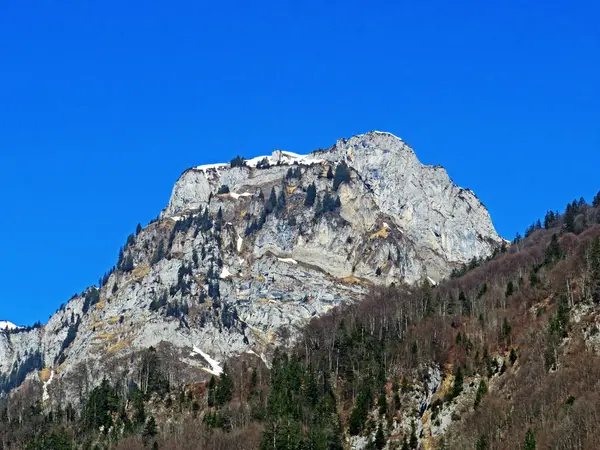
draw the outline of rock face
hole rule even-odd
[[[404,281],[412,284],[426,278],[435,283],[457,266],[489,255],[502,241],[493,228],[488,212],[472,192],[454,185],[443,168],[422,165],[408,145],[390,133],[372,132],[336,142],[333,147],[303,156],[281,151],[240,164],[218,164],[188,169],[177,181],[169,203],[158,220],[128,239],[116,268],[99,288],[92,288],[72,299],[40,329],[0,331],[0,390],[7,390],[20,382],[24,372],[32,379],[40,368],[51,368],[55,380],[75,372],[85,363],[93,377],[99,378],[106,361],[164,341],[179,350],[178,359],[191,367],[210,369],[227,357],[247,351],[266,356],[275,343],[286,343],[307,321],[342,303],[356,300],[372,285]],[[33,369],[18,371],[25,363]]]

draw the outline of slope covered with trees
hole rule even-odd
[[[55,409],[29,400],[28,390],[41,388],[32,383],[3,401],[0,411],[0,449],[141,448],[188,449],[343,449],[355,445],[363,448],[532,449],[600,449],[600,358],[597,353],[600,343],[600,194],[591,205],[581,200],[570,203],[563,214],[550,212],[486,261],[472,261],[436,287],[425,281],[418,286],[396,286],[375,289],[361,302],[338,309],[311,322],[293,348],[277,350],[270,368],[252,354],[230,361],[221,376],[197,385],[176,385],[170,379],[161,350],[150,349],[136,359],[132,370],[111,374],[98,386],[81,390],[81,406],[64,405]]]

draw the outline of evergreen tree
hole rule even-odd
[[[146,415],[144,399],[142,392],[137,388],[133,391],[132,396],[134,411],[134,422],[138,425],[143,425],[146,420]]]
[[[315,201],[316,195],[316,188],[314,182],[308,186],[304,205],[309,208],[312,207]]]
[[[142,231],[142,227],[140,223],[138,223],[136,227],[136,235],[140,235],[138,234]]]
[[[565,211],[564,218],[564,231],[566,232],[575,233],[575,216],[577,212],[576,202],[575,201],[571,204],[568,204]]]
[[[270,167],[269,161],[267,157],[265,157],[257,163],[256,168],[261,169],[266,169]]]
[[[342,183],[346,183],[350,182],[350,176],[348,167],[345,162],[342,162],[336,166],[336,169],[333,182],[333,190],[336,191]]]
[[[50,432],[46,432],[42,431],[33,441],[27,444],[24,450],[70,450],[74,447],[71,439],[65,430],[63,428]]]
[[[271,191],[269,198],[266,203],[265,206],[265,211],[267,215],[274,211],[277,205],[277,196],[274,187]]]
[[[354,407],[350,415],[349,422],[349,431],[351,435],[358,435],[363,429],[367,419],[370,406],[370,396],[371,398],[370,387],[365,383],[363,383]]]
[[[156,436],[157,434],[157,425],[155,420],[153,416],[150,416],[144,428],[143,435],[144,439],[150,439]]]
[[[216,380],[214,375],[212,375],[208,385],[207,396],[207,402],[209,407],[211,407],[215,406],[216,402],[215,398],[216,384]]]
[[[246,162],[244,158],[239,156],[237,156],[231,160],[230,163],[230,167],[232,168],[237,167],[241,167],[246,165]]]
[[[374,445],[377,450],[381,450],[385,447],[386,443],[385,435],[383,431],[383,429],[381,423],[379,423],[375,437]]]
[[[545,216],[544,221],[544,228],[547,229],[551,228],[555,223],[556,221],[556,217],[554,212],[552,211],[548,211]]]
[[[478,439],[475,444],[475,450],[488,450],[489,446],[489,442],[487,436],[483,435],[481,435]]]
[[[418,445],[418,438],[416,434],[416,427],[414,422],[413,422],[411,427],[410,446],[411,449],[417,449]]]
[[[277,199],[277,202],[276,209],[278,213],[284,212],[286,208],[286,201],[284,189],[283,188],[280,194]]]
[[[595,207],[600,207],[600,190],[595,196],[592,202],[592,206]]]
[[[379,395],[378,400],[379,414],[382,415],[386,413],[387,409],[387,401],[385,392],[383,392]]]
[[[221,406],[227,403],[232,399],[233,391],[233,380],[229,372],[227,365],[225,364],[223,367],[223,371],[216,389],[215,398],[215,403]]]
[[[463,388],[463,381],[464,383],[463,372],[461,366],[458,366],[456,372],[454,381],[451,395],[453,399],[454,398],[457,397],[462,392]]]
[[[474,402],[474,409],[477,409],[483,399],[483,397],[487,394],[488,390],[487,384],[486,384],[485,380],[482,379],[479,384]]]
[[[461,303],[462,307],[462,314],[465,316],[470,316],[472,311],[471,303],[467,298],[464,292],[460,290],[459,297],[459,302]]]
[[[331,180],[332,178],[333,180],[333,172],[331,166],[328,166],[328,169],[326,175],[327,179]]]
[[[545,254],[545,263],[550,264],[556,261],[562,257],[562,254],[556,233],[552,235],[551,241],[546,249]]]
[[[517,359],[517,354],[514,348],[511,348],[511,349],[510,353],[509,358],[510,361],[513,366]]]
[[[535,450],[536,448],[536,441],[535,434],[534,430],[530,429],[528,429],[526,433],[525,439],[523,447],[523,450]]]

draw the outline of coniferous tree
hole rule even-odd
[[[510,353],[509,358],[510,361],[513,366],[517,359],[517,354],[514,348],[511,348],[511,349]]]
[[[355,405],[350,415],[349,422],[349,431],[351,435],[358,435],[364,427],[367,419],[371,401],[371,397],[370,386],[366,384],[363,384],[356,400]]]
[[[505,297],[510,297],[514,292],[514,285],[512,281],[513,280],[509,280],[507,284],[506,290],[505,293]]]
[[[554,212],[552,211],[548,211],[545,216],[544,221],[544,228],[547,229],[551,228],[555,223],[556,221],[556,217]]]
[[[265,211],[267,215],[274,211],[277,205],[277,196],[275,190],[275,188],[272,188],[269,198],[266,203],[265,206]]]
[[[237,156],[231,160],[230,163],[230,167],[234,168],[235,167],[241,167],[246,165],[246,162],[244,158],[239,156]]]
[[[452,398],[459,396],[463,389],[463,383],[464,381],[462,368],[458,365],[456,372],[452,390]]]
[[[481,435],[478,439],[475,444],[475,450],[488,450],[489,446],[489,442],[487,436],[483,435]]]
[[[572,203],[567,205],[564,216],[564,228],[565,232],[575,233],[575,216],[577,212],[576,202],[575,201]]]
[[[215,406],[216,402],[215,396],[216,392],[216,380],[214,375],[212,375],[208,385],[207,398],[208,406],[210,407]]]
[[[470,316],[472,311],[471,303],[467,298],[464,292],[460,290],[459,297],[459,302],[461,303],[462,307],[462,314],[465,316]]]
[[[482,379],[479,384],[474,402],[474,408],[477,409],[483,399],[483,397],[487,394],[488,390],[487,384],[486,384],[485,380]]]
[[[416,433],[416,427],[414,422],[413,422],[411,427],[410,446],[411,449],[417,449],[418,445],[418,439]]]
[[[256,168],[261,169],[266,169],[270,167],[269,161],[267,157],[265,157],[257,163]]]
[[[309,208],[313,206],[315,201],[316,195],[316,188],[314,182],[308,186],[304,205]]]
[[[383,431],[382,425],[383,424],[379,423],[375,437],[374,445],[377,450],[381,450],[385,447],[386,443],[385,435]]]
[[[526,433],[525,439],[523,447],[523,450],[535,450],[536,448],[536,441],[535,434],[534,430],[530,429],[528,429]]]
[[[328,169],[326,175],[327,179],[331,180],[332,178],[333,180],[333,172],[331,166],[328,166]]]
[[[229,372],[227,365],[225,364],[223,367],[223,372],[220,377],[219,382],[216,389],[215,396],[215,403],[221,406],[227,403],[232,399],[233,391],[233,380]]]
[[[545,263],[550,264],[558,260],[562,257],[562,254],[556,233],[552,235],[551,241],[548,246],[545,253]]]
[[[592,206],[596,207],[600,207],[600,190],[595,196],[592,202]]]
[[[155,420],[153,416],[150,416],[144,428],[143,435],[144,439],[150,439],[157,435],[157,425]]]
[[[600,303],[600,237],[597,237],[593,242],[591,247],[590,256],[591,273],[590,282],[590,291],[592,299],[595,303]]]
[[[336,191],[342,183],[348,183],[350,180],[350,176],[348,167],[345,162],[342,162],[336,166],[336,169],[333,182],[333,190]]]
[[[387,403],[386,394],[383,392],[379,395],[378,400],[379,414],[382,415],[386,413],[387,409]]]
[[[283,189],[282,190],[280,194],[277,198],[277,200],[276,209],[278,213],[285,211],[286,206],[286,202],[285,193]]]

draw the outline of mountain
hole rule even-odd
[[[0,332],[0,391],[9,392],[27,381],[41,381],[40,395],[48,405],[68,401],[74,404],[103,378],[132,370],[131,362],[151,346],[168,355],[168,380],[177,386],[222,374],[228,357],[246,355],[258,358],[269,366],[277,345],[291,346],[301,338],[305,324],[341,306],[360,302],[375,286],[437,284],[455,273],[477,265],[507,243],[497,235],[486,208],[471,191],[456,186],[442,167],[422,165],[406,142],[389,133],[375,131],[337,141],[332,147],[303,155],[277,150],[268,156],[189,168],[176,181],[169,203],[156,220],[130,236],[120,252],[117,265],[101,279],[101,284],[71,298],[43,326]]]
[[[10,373],[24,353],[41,352],[45,366],[66,375],[79,363],[95,364],[107,356],[120,355],[163,342],[171,343],[188,357],[194,346],[219,361],[247,350],[266,355],[283,336],[294,335],[302,324],[337,305],[358,299],[371,284],[412,283],[427,278],[434,283],[447,276],[453,268],[490,255],[502,241],[494,229],[487,210],[471,191],[455,186],[442,167],[422,166],[407,143],[388,133],[373,132],[338,141],[333,147],[303,156],[276,150],[271,156],[191,168],[183,173],[176,183],[169,203],[158,219],[128,239],[115,270],[104,281],[102,288],[92,288],[73,298],[41,328],[25,333],[3,335],[0,339],[0,373]]]

